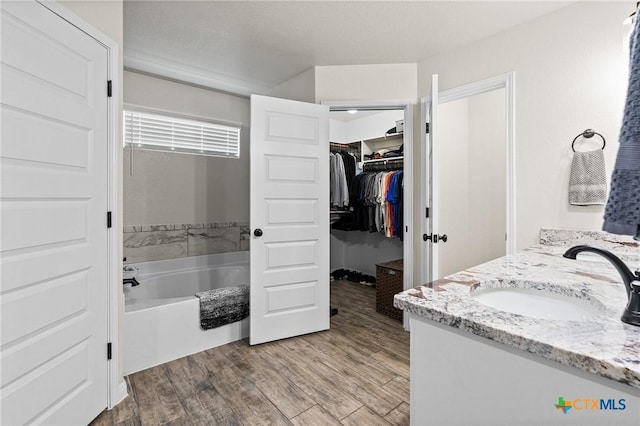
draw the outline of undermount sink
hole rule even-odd
[[[585,299],[554,292],[552,287],[546,284],[539,286],[532,285],[520,286],[516,283],[511,286],[505,286],[499,281],[497,286],[490,283],[484,283],[472,290],[471,298],[480,303],[498,310],[529,317],[556,320],[588,320],[603,313],[603,306],[598,301]]]

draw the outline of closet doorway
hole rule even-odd
[[[330,267],[331,273],[348,273],[350,280],[371,285],[375,282],[376,275],[382,273],[389,274],[398,292],[413,286],[413,260],[412,241],[413,197],[412,106],[410,102],[330,102],[330,158],[345,168],[346,174],[355,162],[355,171],[344,181],[335,181],[341,179],[340,174],[334,174],[331,196]],[[377,287],[376,310],[398,320],[403,318],[402,312],[392,310],[392,292],[381,299],[381,289]],[[344,197],[342,187],[350,189],[349,197]]]

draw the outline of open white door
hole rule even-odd
[[[422,100],[422,119],[429,122],[429,133],[425,138],[426,154],[423,160],[425,164],[427,193],[425,205],[428,216],[423,228],[426,255],[422,265],[422,278],[428,282],[485,262],[512,252],[514,215],[512,191],[513,185],[513,72],[439,92],[437,75],[432,76],[432,92],[430,97]]]
[[[425,155],[423,160],[426,166],[422,168],[425,172],[424,178],[426,182],[426,203],[423,211],[427,212],[427,217],[423,227],[424,255],[421,265],[421,273],[423,282],[430,282],[439,277],[438,270],[438,244],[442,243],[442,235],[438,235],[439,209],[439,185],[438,180],[439,168],[438,124],[438,75],[432,75],[431,84],[431,96],[422,100],[421,129],[429,129],[425,134]]]
[[[329,329],[329,147],[328,106],[252,95],[250,140],[251,146],[250,210],[251,240],[250,260],[251,280],[250,313],[250,345]]]
[[[86,425],[108,406],[107,318],[108,299],[107,276],[107,140],[108,111],[107,88],[108,53],[103,45],[38,3],[31,2],[1,2],[2,79],[1,96],[1,263],[0,297],[1,337],[0,365],[1,371],[1,425],[37,424]]]

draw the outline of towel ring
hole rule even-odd
[[[606,145],[606,141],[604,137],[599,133],[591,129],[586,129],[585,131],[575,137],[572,143],[572,148],[573,152],[576,152],[574,147],[575,143],[578,138],[583,137],[588,139],[593,137],[594,135],[598,135],[602,139],[603,143],[602,149],[603,151]]]

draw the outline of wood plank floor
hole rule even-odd
[[[409,423],[409,334],[404,331],[400,322],[375,312],[375,288],[340,280],[331,283],[331,304],[339,309],[339,314],[331,318],[331,330],[251,347],[245,340],[218,347],[139,372],[125,377],[130,395],[114,409],[102,413],[92,425],[375,425],[405,425]]]

